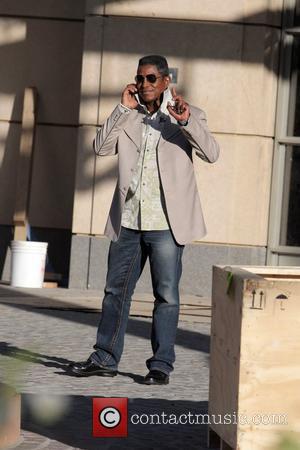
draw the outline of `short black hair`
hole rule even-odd
[[[162,74],[164,76],[169,76],[169,69],[167,61],[165,57],[164,56],[156,55],[150,55],[142,57],[139,61],[139,62],[138,66],[149,65],[153,65],[157,67],[158,72]]]

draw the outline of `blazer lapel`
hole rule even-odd
[[[172,122],[170,116],[164,116],[166,117],[164,125],[162,130],[161,137],[159,144],[162,145],[166,142],[174,135],[179,132],[180,132],[180,130],[177,124],[177,122]]]
[[[141,149],[142,141],[142,126],[145,115],[142,111],[134,110],[128,119],[124,128],[124,131],[131,141],[135,144],[138,149]],[[180,131],[176,121],[173,122],[169,115],[163,114],[164,124],[159,141],[159,145],[163,145],[167,141],[174,135]]]
[[[124,131],[130,139],[136,146],[139,150],[141,148],[142,140],[142,128],[143,114],[139,113],[138,109],[133,111],[135,112],[131,114],[124,128]]]

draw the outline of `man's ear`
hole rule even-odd
[[[170,76],[165,76],[164,79],[166,87],[166,89],[169,85],[171,80],[170,81]]]

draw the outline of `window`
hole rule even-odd
[[[281,61],[278,94],[276,127],[275,135],[274,160],[271,201],[269,234],[267,263],[273,265],[300,265],[300,0],[291,0],[285,3],[283,14],[282,30]]]
[[[293,40],[293,46],[291,66],[289,101],[287,124],[287,135],[292,136],[299,137],[299,145],[292,146],[286,145],[285,155],[282,211],[280,237],[280,245],[287,246],[300,246],[300,36],[295,36]]]

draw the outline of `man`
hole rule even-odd
[[[121,101],[96,135],[93,148],[98,156],[118,154],[119,176],[104,234],[111,239],[108,260],[108,268],[101,320],[99,324],[95,349],[87,361],[71,364],[71,371],[78,376],[98,375],[115,377],[121,356],[132,295],[148,256],[150,264],[154,298],[154,303],[151,340],[153,355],[146,363],[149,372],[144,379],[144,384],[167,384],[175,359],[174,345],[179,313],[179,284],[182,268],[182,253],[186,243],[203,236],[206,232],[194,174],[192,150],[203,160],[212,163],[218,159],[219,147],[207,128],[205,114],[202,110],[191,106],[173,89],[171,94],[169,87],[170,79],[167,61],[163,56],[152,55],[140,58],[135,83],[127,85],[122,94]]]

